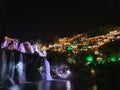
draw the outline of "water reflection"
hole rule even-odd
[[[73,84],[71,84],[71,81],[67,80],[43,80],[39,82],[30,82],[18,85],[14,85],[10,87],[5,86],[1,87],[0,86],[0,90],[108,90],[106,89],[102,89],[102,86],[101,88],[97,88],[99,87],[95,84],[93,84],[93,85],[88,87],[88,86],[84,84],[84,88],[80,86],[82,85],[77,82],[75,83],[78,83],[77,86]],[[113,89],[111,90],[116,90],[117,89]],[[112,89],[108,89],[110,90]]]
[[[70,81],[66,81],[66,86],[67,90],[72,90],[71,87],[71,82]]]
[[[71,86],[71,82],[67,80],[43,80],[39,82],[31,82],[17,85],[12,85],[14,86],[8,87],[7,86],[5,87],[6,86],[0,87],[0,90],[73,90]]]
[[[72,90],[71,86],[71,82],[67,80],[52,80],[50,81],[40,81],[38,84],[38,89],[36,90]]]
[[[22,90],[20,86],[16,85],[9,87],[8,90]]]
[[[51,90],[51,81],[40,81],[38,84],[38,89],[36,90]]]

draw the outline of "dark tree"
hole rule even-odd
[[[104,45],[101,47],[100,46],[100,50],[103,54],[108,56],[112,54],[116,54],[120,53],[120,40],[117,40],[113,41]]]

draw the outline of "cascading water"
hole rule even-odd
[[[53,79],[50,73],[50,65],[47,59],[48,58],[43,58],[44,62],[44,63],[43,67],[45,71],[45,72],[41,74],[43,74],[42,77],[43,79],[48,80],[52,80]]]
[[[8,74],[9,72],[8,78],[12,84],[13,85],[15,85],[14,78],[15,65],[15,61],[14,54],[15,53],[11,52],[10,57],[9,69]]]
[[[20,59],[16,66],[16,68],[18,72],[18,79],[20,84],[25,83],[26,80],[25,75],[24,69],[23,56],[21,52],[20,55]]]
[[[6,77],[7,65],[6,66],[7,62],[7,57],[5,53],[5,50],[1,50],[1,59],[0,63],[1,61],[0,65],[1,63],[0,68],[1,66],[0,71],[0,84],[3,84],[4,83],[6,78],[4,77]]]
[[[47,59],[46,56],[47,54],[45,50],[41,51],[40,50],[39,54],[43,62],[43,68],[44,72],[41,73],[42,79],[45,80],[52,80],[53,79],[50,72],[50,64]]]

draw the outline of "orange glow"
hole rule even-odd
[[[6,40],[9,38],[6,36],[3,38]]]
[[[41,46],[41,50],[43,51],[47,50],[47,47],[45,46]]]

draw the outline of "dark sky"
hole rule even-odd
[[[18,38],[23,40],[40,39],[43,41],[47,41],[54,40],[52,39],[56,36],[60,37],[73,35],[77,33],[85,32],[86,31],[90,28],[98,27],[98,26],[110,24],[120,24],[120,1],[118,0],[80,0],[76,2],[75,0],[58,0],[54,1],[48,0],[50,1],[42,0],[9,0],[8,7],[8,15],[7,32],[6,34],[10,36]]]

